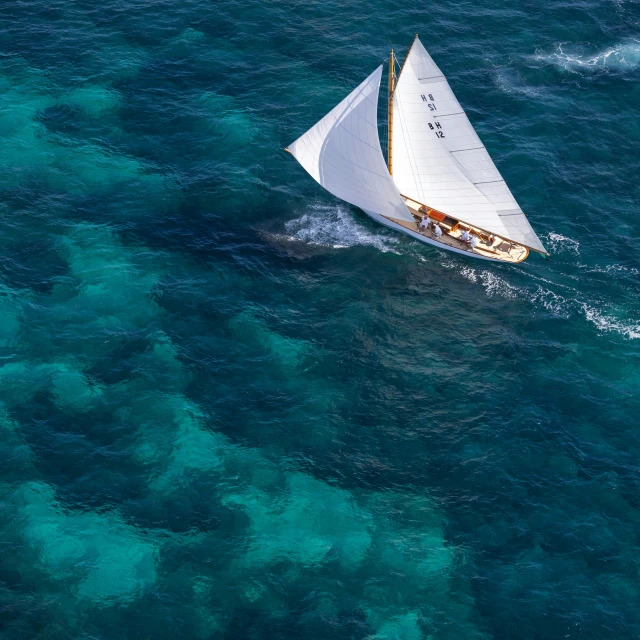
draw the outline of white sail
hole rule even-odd
[[[416,36],[406,59],[396,86],[394,96],[392,156],[393,162],[393,178],[401,194],[409,197],[460,220],[542,252],[546,251],[486,150],[454,95],[446,79]]]
[[[377,109],[379,88],[382,70],[382,65],[320,121],[287,148],[316,181],[335,196],[364,210],[390,218],[414,223],[414,219],[404,203],[389,173],[381,151],[377,125]]]

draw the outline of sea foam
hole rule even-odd
[[[309,244],[338,249],[342,249],[357,246],[371,246],[383,252],[397,252],[396,246],[400,240],[389,235],[382,229],[376,233],[369,230],[343,205],[334,205],[312,204],[310,212],[287,222],[285,226],[289,239],[302,241]]]
[[[628,339],[640,339],[640,321],[633,319],[621,319],[607,312],[607,301],[586,301],[582,299],[579,291],[569,286],[551,282],[543,278],[530,276],[530,284],[513,284],[508,278],[489,269],[481,267],[473,268],[451,259],[441,259],[441,265],[455,270],[472,283],[481,285],[489,297],[495,296],[510,300],[519,300],[528,302],[560,318],[568,319],[572,316],[581,316],[596,327],[599,331],[617,333]],[[569,251],[574,250],[574,245],[568,242]]]
[[[575,73],[586,71],[612,71],[619,72],[632,71],[640,67],[640,41],[634,40],[617,44],[592,54],[578,52],[576,47],[567,47],[566,43],[558,44],[555,52],[549,54],[537,53],[535,59],[546,64],[553,64],[567,71]]]

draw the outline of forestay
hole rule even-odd
[[[393,116],[393,179],[401,193],[460,220],[542,252],[546,252],[454,95],[446,79],[416,36],[395,88]]]
[[[365,210],[393,219],[414,222],[413,218],[403,201],[389,173],[381,151],[377,125],[377,109],[379,88],[382,70],[382,65],[320,121],[289,146],[288,150],[318,183],[337,197]]]

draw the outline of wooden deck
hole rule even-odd
[[[501,261],[512,263],[519,263],[526,259],[529,253],[528,248],[511,241],[491,236],[485,232],[468,224],[456,221],[440,213],[437,217],[445,218],[438,222],[443,232],[442,237],[438,240],[433,232],[433,223],[427,231],[421,231],[418,226],[423,214],[420,210],[421,204],[407,197],[402,197],[416,221],[417,232],[427,236],[433,240],[456,249]],[[480,240],[474,250],[465,242],[460,239],[466,229],[471,232]],[[405,223],[407,227],[411,224]]]

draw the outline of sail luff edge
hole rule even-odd
[[[403,70],[408,59],[412,49],[418,37],[419,34],[416,33],[412,42],[406,54],[397,77],[396,82],[396,86],[399,81]]]

